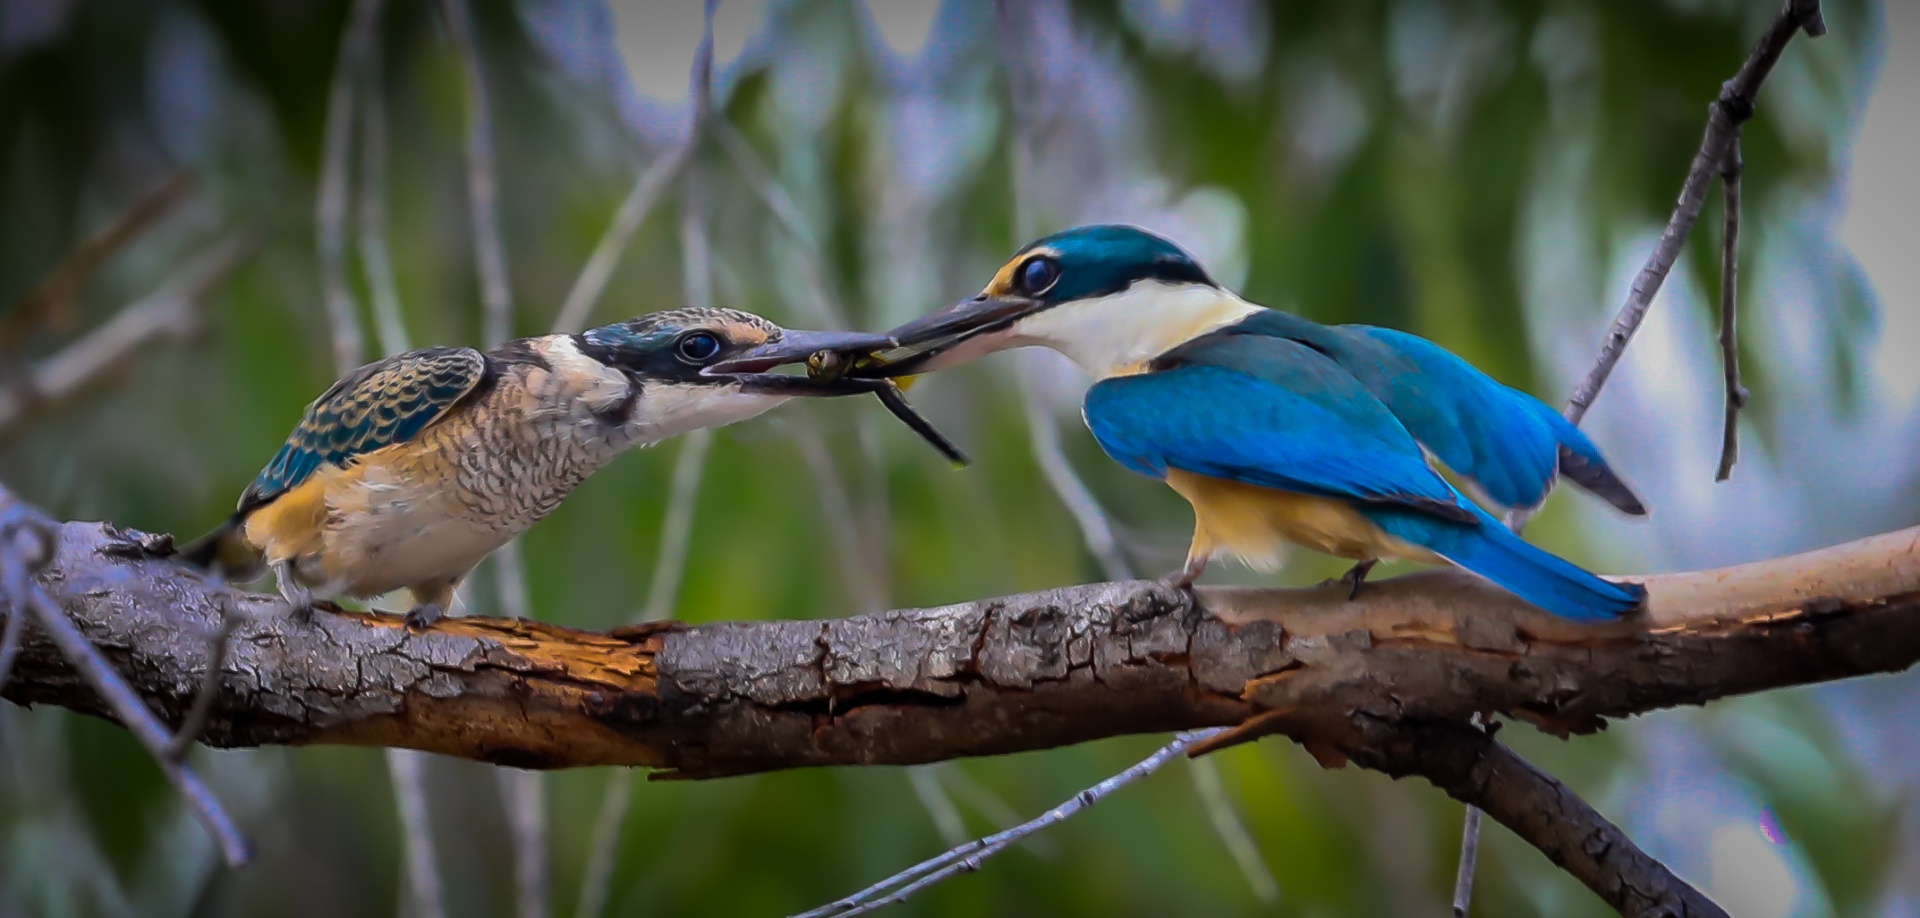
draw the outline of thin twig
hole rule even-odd
[[[549,863],[546,845],[548,822],[544,775],[540,772],[502,767],[497,773],[506,808],[507,819],[513,838],[518,915],[522,918],[543,918],[548,915]]]
[[[801,914],[794,918],[850,918],[906,901],[910,896],[955,875],[977,871],[983,862],[1027,836],[1065,820],[1116,791],[1147,776],[1182,756],[1190,747],[1225,731],[1219,728],[1181,733],[1174,741],[1130,767],[1086,789],[1030,821],[1001,832],[971,841],[891,876],[857,893]]]
[[[713,439],[711,430],[701,429],[685,435],[677,456],[670,483],[668,501],[661,528],[660,543],[641,618],[646,621],[661,621],[673,616],[688,557],[688,545],[703,476]]]
[[[174,174],[146,191],[110,222],[81,242],[42,280],[16,301],[0,320],[0,356],[10,355],[24,344],[37,331],[50,323],[56,323],[69,308],[86,282],[104,262],[172,211],[187,197],[194,184],[193,173],[183,171]]]
[[[1719,343],[1722,351],[1725,398],[1722,449],[1716,476],[1717,481],[1728,480],[1738,459],[1738,431],[1739,413],[1747,404],[1750,395],[1741,380],[1737,331],[1737,255],[1741,210],[1741,180],[1743,167],[1739,134],[1736,130],[1720,172],[1724,194],[1724,223],[1722,252]]]
[[[1452,901],[1452,913],[1455,918],[1466,918],[1470,911],[1481,833],[1483,814],[1479,808],[1470,804],[1465,806],[1465,815],[1463,825],[1460,860],[1457,868],[1455,889]]]
[[[219,625],[209,641],[206,656],[208,665],[200,686],[185,716],[174,733],[168,748],[168,756],[175,761],[183,761],[192,745],[203,733],[218,696],[228,649],[233,632],[245,619],[224,594],[221,600],[221,616]]]
[[[1057,422],[1043,403],[1036,376],[1030,363],[1023,367],[1023,394],[1032,452],[1046,479],[1079,526],[1085,545],[1100,564],[1107,580],[1131,580],[1136,574],[1118,547],[1111,521],[1094,496],[1075,472],[1065,453]]]
[[[592,310],[631,238],[684,166],[689,156],[689,149],[683,144],[650,164],[637,178],[568,294],[554,324],[555,333],[570,333],[582,328],[591,317]]]
[[[689,78],[692,101],[689,130],[686,141],[660,157],[641,172],[571,288],[553,325],[556,333],[570,333],[584,327],[630,239],[665,192],[691,160],[706,129],[707,116],[711,108],[711,82],[713,46],[710,24],[719,0],[708,0],[704,11],[709,26],[696,50]]]
[[[322,167],[315,207],[316,249],[324,302],[330,325],[336,366],[356,367],[364,352],[363,338],[347,276],[346,228],[355,118],[354,111],[356,78],[370,46],[382,0],[355,0],[347,26],[341,34],[330,90],[323,142]]]
[[[1817,0],[1790,0],[1735,77],[1723,84],[1720,96],[1709,106],[1709,117],[1704,139],[1689,168],[1675,209],[1657,244],[1635,280],[1605,339],[1599,359],[1571,396],[1565,417],[1576,424],[1584,418],[1649,310],[1651,303],[1676,261],[1688,234],[1703,209],[1708,186],[1721,168],[1740,125],[1752,117],[1756,94],[1790,40],[1803,28],[1816,37],[1825,31]]]
[[[251,859],[251,847],[225,809],[192,769],[168,754],[172,738],[164,723],[32,577],[21,577],[10,565],[44,563],[52,557],[55,523],[39,518],[0,487],[0,514],[7,537],[0,545],[0,555],[13,557],[4,577],[10,587],[23,587],[22,591],[5,596],[10,618],[32,612],[38,627],[111,710],[115,719],[141,742],[211,836],[228,867],[240,867]],[[39,535],[39,557],[29,560],[18,558],[17,532]]]
[[[719,0],[704,3],[704,28],[689,75],[690,119],[686,141],[643,171],[567,296],[555,324],[555,332],[571,332],[584,325],[627,243],[670,182],[684,176],[680,229],[682,244],[684,297],[690,305],[712,304],[713,263],[707,227],[705,199],[692,161],[712,111],[713,19]],[[701,482],[713,439],[710,429],[688,433],[676,458],[659,546],[642,615],[643,620],[661,620],[672,616],[685,571],[688,548]],[[599,918],[609,895],[621,829],[631,802],[633,775],[620,770],[610,777],[594,822],[576,910],[576,918]]]
[[[388,749],[385,756],[394,790],[403,838],[407,881],[405,900],[411,905],[411,918],[445,918],[444,896],[437,868],[437,858],[427,802],[426,754],[408,749]]]
[[[490,347],[513,337],[513,312],[506,253],[498,219],[498,178],[494,155],[491,98],[474,23],[466,0],[441,0],[449,34],[465,72],[468,95],[468,118],[465,147],[468,204],[475,262],[482,293],[482,336]],[[548,883],[544,781],[539,772],[517,771],[502,774],[501,783],[514,844],[517,899],[522,918],[539,918],[547,913]],[[518,541],[510,541],[490,557],[501,614],[511,618],[527,618],[531,611]]]
[[[216,243],[167,280],[159,291],[128,306],[103,325],[0,387],[0,434],[44,409],[60,404],[125,371],[151,343],[159,338],[188,336],[198,325],[197,307],[207,294],[254,250],[237,235]]]
[[[1255,840],[1244,824],[1225,790],[1216,757],[1188,758],[1189,772],[1195,788],[1215,832],[1222,840],[1258,900],[1264,904],[1278,901],[1280,890],[1277,880],[1268,868]]]
[[[442,0],[441,4],[450,36],[463,69],[468,97],[468,113],[465,150],[469,214],[483,307],[483,339],[492,344],[512,338],[512,305],[505,252],[497,215],[497,173],[495,163],[490,95],[474,25],[466,0]]]
[[[627,769],[615,769],[610,776],[591,834],[588,858],[583,871],[581,891],[574,918],[599,918],[605,907],[616,862],[620,831],[630,804],[635,775]]]
[[[829,327],[842,328],[849,326],[849,318],[834,295],[826,270],[824,252],[795,199],[776,178],[748,141],[731,123],[721,119],[711,125],[710,132],[727,155],[747,187],[756,195],[787,231],[801,245],[803,256],[798,262],[807,295],[803,302],[813,315],[813,320]]]
[[[367,282],[380,350],[390,356],[410,349],[403,305],[400,298],[387,235],[387,144],[384,60],[376,35],[362,57],[362,86],[359,196],[357,202],[358,251]]]
[[[1811,38],[1826,34],[1818,0],[1789,0],[1735,77],[1724,84],[1719,96],[1710,106],[1705,137],[1690,166],[1677,203],[1660,238],[1634,282],[1604,342],[1597,361],[1570,397],[1564,416],[1575,425],[1581,423],[1649,311],[1651,303],[1677,259],[1687,237],[1704,206],[1707,184],[1720,172],[1727,188],[1727,234],[1723,259],[1721,340],[1728,378],[1727,405],[1718,481],[1728,478],[1737,455],[1737,412],[1746,402],[1746,391],[1738,385],[1737,341],[1733,338],[1734,248],[1737,240],[1739,159],[1738,144],[1740,125],[1753,116],[1755,96],[1789,41],[1803,28]],[[1481,821],[1470,805],[1465,824],[1454,899],[1455,914],[1463,917],[1469,910]],[[1517,534],[1532,516],[1528,510],[1510,513],[1506,521]]]
[[[821,507],[822,523],[834,545],[851,603],[857,610],[878,611],[886,606],[875,578],[868,575],[866,554],[860,534],[854,504],[839,475],[831,453],[822,438],[814,431],[795,425],[794,439],[812,473]]]

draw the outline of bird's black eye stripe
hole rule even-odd
[[[1030,259],[1019,268],[1017,275],[1017,284],[1022,295],[1036,297],[1046,294],[1058,281],[1061,273],[1059,263],[1050,256],[1039,255]]]
[[[704,364],[715,358],[721,352],[721,343],[713,333],[705,331],[695,331],[686,334],[679,339],[675,347],[675,352],[680,359],[693,364]]]

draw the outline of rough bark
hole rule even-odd
[[[1114,735],[1232,724],[1277,711],[1264,732],[1288,732],[1324,756],[1354,755],[1377,724],[1465,723],[1473,713],[1502,713],[1560,734],[1598,730],[1606,719],[1766,689],[1906,668],[1920,656],[1920,528],[1815,552],[1726,570],[1649,577],[1650,610],[1637,620],[1597,629],[1554,620],[1465,575],[1439,570],[1378,582],[1352,602],[1339,590],[1200,589],[1198,603],[1151,582],[1096,584],[943,607],[820,621],[775,620],[589,633],[532,621],[456,618],[414,635],[393,615],[322,611],[306,626],[281,617],[272,598],[223,591],[173,562],[128,550],[127,534],[98,523],[67,523],[39,582],[169,723],[181,719],[200,685],[223,597],[254,618],[235,632],[203,741],[211,745],[338,744],[406,747],[527,768],[644,765],[677,777],[706,777],[815,765],[906,764],[1058,746]],[[4,698],[112,715],[46,638],[30,628]]]

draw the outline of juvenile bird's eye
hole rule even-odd
[[[1060,275],[1060,265],[1053,259],[1046,256],[1037,256],[1026,262],[1018,271],[1020,291],[1023,295],[1035,297],[1043,295],[1055,285]]]
[[[688,362],[698,364],[704,363],[716,357],[721,349],[719,339],[710,332],[696,331],[683,336],[677,343],[676,350],[679,357]]]

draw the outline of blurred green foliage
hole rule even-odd
[[[711,140],[699,148],[719,302],[810,326],[808,263],[855,325],[880,328],[976,289],[1025,233],[1093,219],[1126,219],[1174,232],[1252,299],[1324,320],[1392,324],[1428,335],[1507,381],[1554,399],[1543,343],[1598,327],[1639,238],[1664,221],[1713,97],[1775,11],[1768,2],[1563,0],[1036,4],[1022,37],[1032,94],[1011,111],[991,4],[941,3],[924,48],[896,51],[860,4],[797,0],[765,4],[763,27],[719,72],[718,104],[797,204],[818,251],[771,219],[762,193]],[[195,200],[115,258],[8,363],[45,358],[153,289],[214,240],[238,233],[255,253],[207,302],[199,336],[155,343],[101,390],[0,433],[0,478],[55,514],[189,534],[215,522],[333,372],[315,262],[314,193],[346,2],[91,1],[0,5],[0,300],[10,304],[142,191],[179,169],[199,179]],[[863,559],[891,605],[933,604],[1096,579],[1100,570],[1032,457],[1012,361],[1001,359],[914,390],[977,460],[957,475],[866,404],[803,405],[719,436],[704,479],[678,615],[689,620],[843,615],[851,602],[822,498],[790,433],[822,436],[855,507]],[[200,752],[199,760],[262,849],[256,866],[224,873],[136,743],[115,728],[53,711],[0,709],[0,914],[386,914],[402,899],[401,844],[383,759],[367,749]],[[1324,772],[1293,748],[1265,742],[1218,755],[1227,791],[1281,889],[1278,903],[1260,903],[1213,831],[1181,764],[898,913],[932,915],[1435,914],[1450,891],[1460,811],[1429,788],[1353,771]],[[849,769],[637,787],[620,833],[608,914],[778,915],[818,905],[945,846],[902,771]],[[543,333],[635,176],[683,131],[684,109],[621,97],[592,65],[612,44],[596,6],[529,0],[475,8],[494,111],[501,213],[520,334]],[[388,236],[413,342],[476,343],[480,321],[463,171],[464,86],[434,4],[389,3],[377,31],[388,139]],[[1905,816],[1807,706],[1767,700],[1702,720],[1739,805],[1715,813],[1727,821],[1764,811],[1805,868],[1802,912],[1871,915],[1886,901]],[[1791,47],[1744,136],[1752,252],[1831,187],[1869,85],[1879,12],[1862,0],[1827,2],[1831,37]],[[611,627],[637,615],[654,568],[674,448],[666,445],[609,467],[522,541],[536,616],[583,627]],[[511,913],[513,869],[493,774],[479,765],[434,761],[432,803],[450,915]],[[1138,570],[1170,568],[1185,549],[1186,510],[1175,498],[1106,462],[1073,421],[1071,382],[1036,364],[1074,464],[1113,515]],[[935,766],[950,794],[964,774],[1017,814],[1035,813],[1151,750],[1157,738]],[[1569,743],[1518,736],[1522,751],[1607,807],[1643,814],[1673,799],[1635,790],[1650,758],[1633,726]],[[1482,865],[1477,915],[1605,914],[1598,900],[1497,828]],[[594,315],[602,321],[682,303],[677,196],[635,236]],[[549,778],[555,913],[572,912],[607,776],[593,771]],[[1869,294],[1834,242],[1816,233],[1798,246],[1808,272],[1847,279],[1817,304],[1845,392]],[[1560,498],[1533,533],[1556,550],[1593,560],[1576,499]],[[1688,248],[1693,277],[1714,277],[1713,210]],[[1692,876],[1707,864],[1667,833],[1646,843]],[[1749,340],[1749,373],[1767,404],[1768,354]],[[960,802],[967,832],[996,829],[988,806]],[[1302,556],[1289,581],[1327,576],[1334,562]],[[621,17],[694,15],[634,3]],[[1032,129],[1033,162],[1016,154],[1018,125]],[[1687,559],[1615,550],[1662,567]],[[491,608],[486,577],[470,601]],[[370,294],[356,256],[355,297]]]

